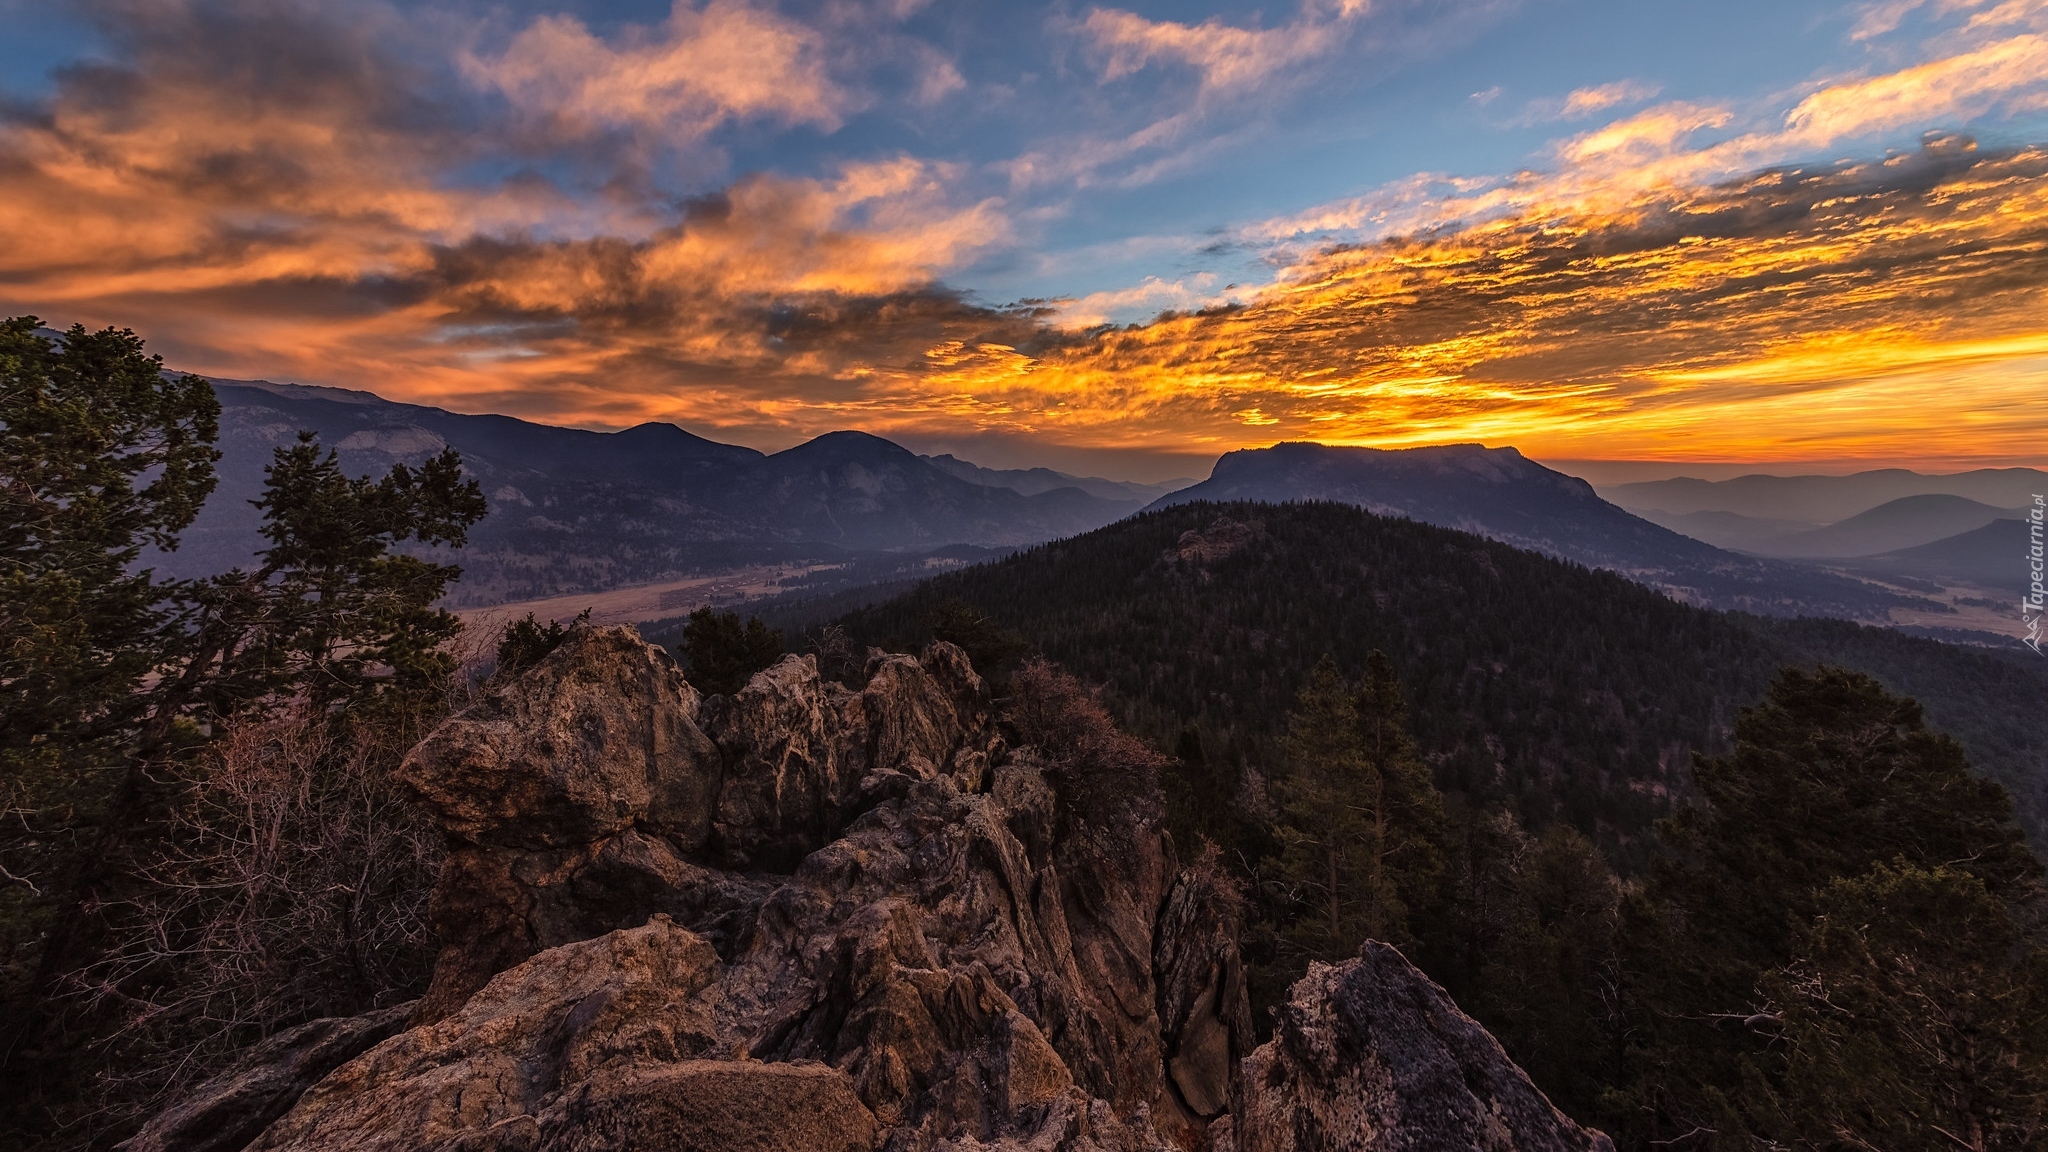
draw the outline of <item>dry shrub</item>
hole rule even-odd
[[[434,944],[425,913],[442,854],[438,830],[394,777],[414,725],[369,730],[294,706],[240,724],[215,742],[173,816],[163,851],[138,871],[133,897],[103,911],[115,929],[115,947],[72,981],[94,1010],[118,1013],[125,1025],[108,1043],[101,1095],[113,1111],[144,1114],[175,1091],[227,1065],[237,1051],[274,1032],[322,1016],[351,1015],[413,998],[430,975]]]
[[[1042,657],[1028,661],[1012,680],[1006,716],[1022,744],[1034,746],[1053,768],[1049,774],[1072,816],[1084,822],[1102,826],[1134,818],[1157,818],[1162,805],[1158,776],[1169,760],[1146,743],[1120,730],[1100,701],[1098,692]]]

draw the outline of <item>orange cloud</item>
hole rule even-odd
[[[1191,433],[1217,446],[1295,438],[1386,445],[1481,439],[1554,455],[1772,459],[2040,457],[2048,429],[2048,151],[1982,156],[1952,144],[1894,162],[1769,173],[1723,187],[1672,189],[1605,212],[1531,213],[1437,236],[1334,249],[1308,257],[1243,306],[1126,329],[1019,364],[946,382],[1048,427],[1103,443],[1161,446]]]
[[[1806,98],[1786,116],[1786,133],[1793,141],[1818,143],[1851,137],[1917,119],[1963,118],[1980,115],[2003,103],[2017,109],[2042,106],[2041,98],[2048,93],[2048,36],[2024,34],[1986,44],[1978,49],[1870,79],[1834,84]]]
[[[700,10],[686,0],[676,0],[667,23],[658,33],[636,28],[618,46],[601,41],[573,16],[547,16],[535,20],[500,55],[465,55],[464,72],[476,83],[500,90],[525,113],[573,128],[633,127],[675,142],[697,138],[728,118],[763,118],[835,128],[853,99],[827,75],[822,39],[811,28],[736,0],[713,0]]]

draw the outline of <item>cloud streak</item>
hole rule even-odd
[[[1269,29],[1236,27],[1215,18],[1196,24],[1151,20],[1126,10],[1094,8],[1079,23],[1078,31],[1099,56],[1103,83],[1115,82],[1156,64],[1185,66],[1197,73],[1204,94],[1254,88],[1304,64],[1330,54],[1340,46],[1356,20],[1370,11],[1368,0],[1341,0],[1329,5],[1310,5],[1295,22]]]

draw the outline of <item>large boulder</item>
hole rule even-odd
[[[429,913],[443,947],[418,1018],[433,1021],[455,1010],[492,976],[540,950],[646,921],[645,893],[688,887],[688,858],[705,850],[724,773],[720,751],[696,724],[701,698],[667,654],[627,628],[574,629],[557,650],[522,675],[491,686],[480,701],[437,728],[409,754],[402,775],[438,820],[450,850]]]
[[[1254,1052],[1243,1066],[1228,1127],[1234,1152],[1399,1152],[1446,1149],[1486,1152],[1613,1152],[1605,1134],[1581,1128],[1553,1107],[1491,1035],[1456,1007],[1448,995],[1389,945],[1368,941],[1360,957],[1335,966],[1314,963],[1281,1009],[1274,1038]]]
[[[620,1077],[625,1069],[690,1060],[720,1051],[711,1009],[699,995],[719,977],[718,957],[707,941],[659,916],[644,926],[546,951],[500,975],[444,1020],[411,1028],[342,1066],[312,1089],[252,1147],[332,1152],[524,1152],[541,1147],[541,1133],[574,1127],[570,1112],[595,1076]]]
[[[664,650],[645,643],[629,627],[575,629],[539,666],[489,689],[480,701],[431,733],[409,756],[404,775],[453,841],[463,845],[527,851],[584,847],[636,826],[656,831],[686,855],[699,850],[709,836],[722,773],[718,750],[697,726],[700,697]]]
[[[679,1063],[610,1070],[583,1083],[542,1133],[542,1145],[551,1152],[615,1152],[626,1149],[665,1152],[873,1152],[879,1132],[873,1116],[855,1098],[844,1075],[821,1065],[720,1061],[687,1061]]]

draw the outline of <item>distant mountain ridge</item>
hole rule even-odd
[[[1850,558],[1868,556],[1931,544],[2019,513],[2014,509],[1997,507],[1951,494],[1924,494],[1897,499],[1828,526],[1769,540],[1755,550],[1764,555],[1797,558]]]
[[[1808,614],[1881,621],[1890,608],[1927,603],[1842,576],[1728,552],[1652,523],[1602,499],[1588,483],[1533,462],[1514,449],[1468,444],[1393,450],[1285,443],[1266,449],[1233,452],[1221,458],[1209,480],[1155,501],[1153,510],[1196,501],[1332,501],[1473,533],[1592,567],[1612,570],[1691,603],[1781,616]]]
[[[1879,576],[1904,576],[2008,592],[2015,611],[2029,583],[2028,551],[2030,544],[2030,526],[2020,518],[1998,518],[1973,529],[1929,544],[1847,561],[1844,566]]]
[[[1631,511],[1653,510],[1675,515],[1703,512],[1728,512],[1748,517],[1802,521],[1816,526],[1835,523],[1904,497],[1938,494],[1958,496],[2003,509],[2028,505],[2034,493],[2048,492],[2048,472],[2029,468],[2001,468],[1949,474],[1926,474],[1904,469],[1871,470],[1843,476],[1779,476],[1756,474],[1716,482],[1689,477],[1601,486],[1602,496]]]
[[[988,486],[1009,488],[1026,495],[1033,495],[1063,487],[1075,487],[1096,497],[1114,502],[1132,502],[1134,512],[1137,507],[1198,482],[1191,478],[1149,484],[1092,477],[1080,477],[1042,467],[1023,469],[989,469],[948,454],[920,456],[924,460],[961,479]]]
[[[262,545],[254,507],[273,448],[291,443],[301,429],[313,431],[353,475],[377,474],[400,462],[416,463],[452,445],[484,488],[490,511],[459,558],[466,574],[454,591],[459,604],[483,604],[595,590],[756,563],[841,559],[861,553],[930,550],[956,544],[1013,548],[1100,527],[1136,509],[1137,499],[1106,500],[1070,485],[1030,494],[962,479],[885,439],[859,432],[835,432],[775,454],[706,439],[670,424],[650,423],[611,433],[556,427],[499,415],[468,415],[385,400],[368,392],[217,378],[213,383],[222,407],[218,488],[176,553],[152,558],[161,572],[185,576],[206,575],[248,562]]]

